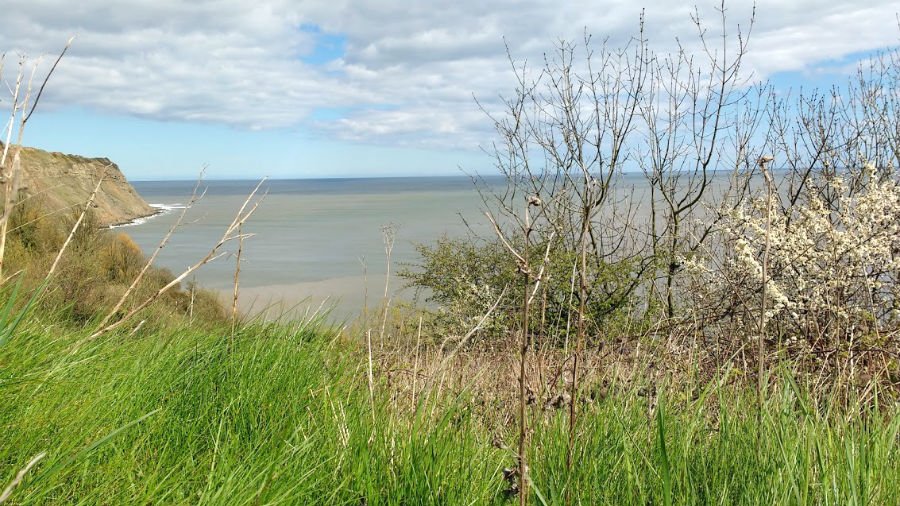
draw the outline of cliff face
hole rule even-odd
[[[105,158],[89,158],[30,148],[23,148],[21,152],[21,191],[29,195],[39,196],[42,203],[51,211],[68,209],[85,204],[101,176],[106,176],[95,198],[93,208],[100,222],[105,226],[127,223],[137,218],[155,214],[155,209],[149,206],[127,181],[116,164]]]

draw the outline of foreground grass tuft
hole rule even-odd
[[[392,400],[388,384],[376,384],[376,399],[369,399],[365,361],[357,346],[316,325],[250,324],[232,339],[228,330],[212,331],[183,327],[175,331],[114,336],[70,352],[83,333],[30,318],[0,350],[0,423],[4,432],[0,449],[0,474],[7,484],[31,457],[46,450],[47,455],[14,493],[11,501],[22,504],[60,503],[305,504],[483,504],[510,501],[502,469],[515,467],[514,452],[504,447],[482,416],[475,416],[466,398],[428,397],[414,410]],[[566,473],[567,420],[563,409],[546,415],[536,424],[529,456],[534,502],[562,503],[568,487],[577,504],[709,503],[742,504],[884,504],[900,495],[899,419],[894,408],[872,408],[852,417],[813,409],[798,389],[784,384],[759,411],[753,392],[712,384],[696,400],[675,400],[620,391],[586,406],[578,430],[578,444],[572,473]],[[515,441],[512,427],[498,438]]]

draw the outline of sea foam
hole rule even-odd
[[[148,205],[156,210],[153,214],[137,218],[128,222],[110,226],[109,229],[128,227],[142,224],[154,218],[168,213],[174,210],[183,209],[187,207],[186,205],[180,203],[170,204],[153,203]]]

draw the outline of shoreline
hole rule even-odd
[[[383,296],[383,280],[362,275],[352,275],[305,282],[239,286],[238,309],[243,316],[251,318],[276,319],[285,316],[301,316],[318,313],[333,321],[344,322],[353,320],[381,305],[385,300]],[[416,296],[413,289],[403,286],[402,280],[393,277],[392,286],[388,298],[394,305],[414,303]],[[233,287],[228,287],[212,288],[226,307],[230,308],[233,302]]]
[[[115,223],[105,226],[104,228],[109,230],[139,225],[159,216],[166,214],[176,209],[182,209],[186,206],[179,204],[148,204],[155,211],[149,214],[136,217],[130,220]]]

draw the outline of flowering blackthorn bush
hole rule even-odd
[[[884,344],[887,335],[897,327],[900,305],[900,186],[893,177],[891,167],[878,171],[872,164],[864,164],[862,168],[844,173],[814,176],[819,184],[810,184],[794,205],[784,206],[776,191],[766,192],[729,211],[722,223],[719,247],[703,256],[686,260],[685,264],[692,276],[697,300],[716,300],[729,303],[707,305],[719,312],[717,321],[744,317],[747,329],[764,325],[769,337],[819,351],[865,344]],[[764,318],[759,317],[764,302]]]

